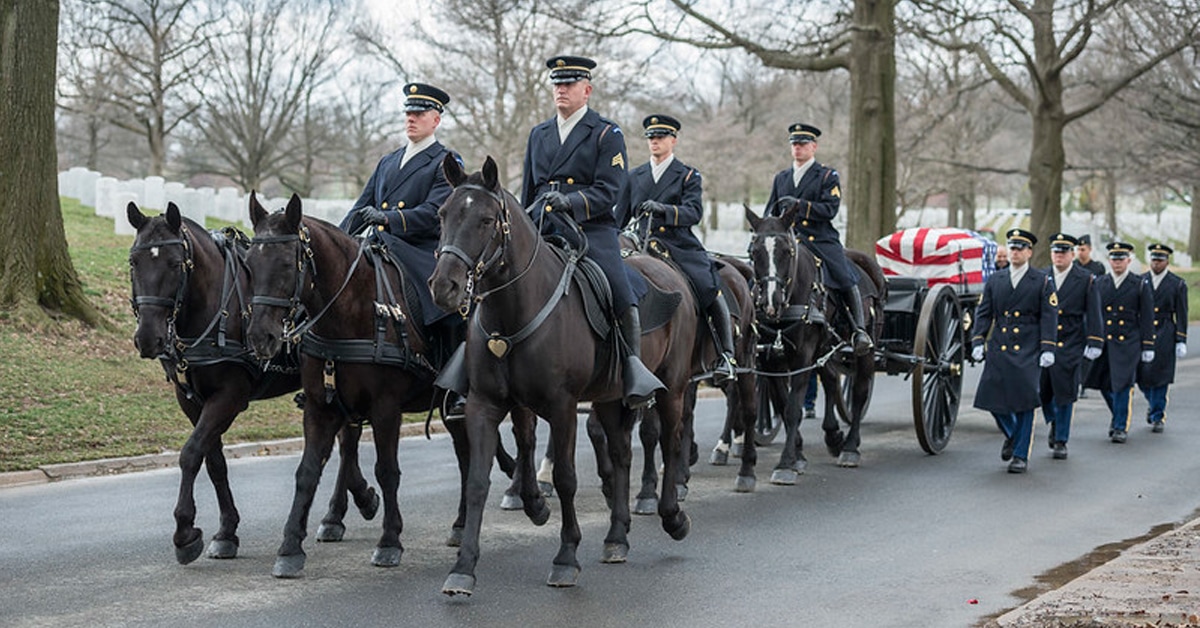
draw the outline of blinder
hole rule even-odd
[[[297,233],[291,234],[256,236],[250,239],[251,245],[265,245],[297,243],[296,250],[296,257],[297,277],[293,294],[290,298],[275,297],[255,294],[251,298],[251,310],[255,304],[289,309],[285,320],[285,326],[296,320],[300,307],[301,299],[306,275],[310,272],[315,279],[317,273],[313,252],[310,245],[310,235],[307,226],[302,225]],[[285,328],[285,335],[289,332]]]
[[[152,241],[133,245],[130,250],[130,270],[131,288],[134,284],[133,275],[132,253],[139,251],[150,250],[167,246],[181,246],[184,251],[185,258],[181,266],[181,275],[179,284],[174,298],[155,296],[147,296],[131,295],[130,302],[135,319],[140,316],[140,306],[147,306],[169,308],[168,323],[174,321],[182,304],[194,265],[191,246],[186,225],[181,227],[180,231],[181,237],[172,239]]]

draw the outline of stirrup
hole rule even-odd
[[[852,337],[854,353],[856,357],[862,357],[867,355],[873,350],[874,345],[868,334],[863,329],[856,329]]]
[[[713,364],[712,369],[712,381],[714,386],[719,386],[737,377],[736,368],[736,361],[733,356],[728,353],[722,353]]]

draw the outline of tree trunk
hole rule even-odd
[[[1065,153],[1063,139],[1065,120],[1061,104],[1061,84],[1050,79],[1044,89],[1048,92],[1055,92],[1052,97],[1043,95],[1033,116],[1033,135],[1031,152],[1028,164],[1031,213],[1030,230],[1041,240],[1061,230],[1061,197],[1065,164]],[[1046,267],[1050,265],[1049,246],[1036,246],[1032,260],[1034,267]]]
[[[1187,253],[1193,258],[1193,266],[1195,266],[1197,257],[1200,257],[1200,183],[1196,183],[1191,186],[1191,213],[1190,230],[1187,248]]]
[[[1118,228],[1116,210],[1116,198],[1117,194],[1116,175],[1114,170],[1105,170],[1102,174],[1101,188],[1102,192],[1101,196],[1106,225],[1112,238],[1116,239],[1118,232]]]
[[[896,191],[895,124],[895,63],[894,2],[890,0],[857,0],[854,4],[854,20],[856,27],[853,37],[850,68],[852,109],[850,124],[850,160],[848,176],[843,181],[845,187],[844,209],[847,219],[847,232],[845,236],[847,246],[862,251],[873,251],[875,240],[895,230]]]
[[[36,305],[52,312],[61,312],[90,324],[101,323],[100,314],[85,297],[68,253],[57,189],[57,159],[54,112],[59,0],[0,0],[0,309],[13,310],[17,319],[27,318],[35,322],[46,316]]]

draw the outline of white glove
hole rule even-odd
[[[982,360],[984,355],[984,349],[983,345],[978,345],[973,347],[971,357],[972,355],[972,360],[977,362]]]
[[[1041,353],[1039,360],[1039,366],[1042,368],[1046,368],[1052,366],[1055,362],[1055,354],[1051,351],[1045,351]]]
[[[1185,342],[1176,343],[1175,352],[1177,358],[1185,358],[1187,351],[1187,346]]]
[[[1146,350],[1141,353],[1141,361],[1147,363],[1153,362],[1155,355],[1155,350]]]
[[[1102,347],[1086,347],[1083,354],[1084,358],[1088,360],[1095,360],[1101,355],[1102,351]]]

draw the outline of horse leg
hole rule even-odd
[[[456,518],[452,524],[450,535],[445,542],[448,547],[460,547],[466,519],[466,497],[470,450],[464,421],[457,421],[443,422],[451,437],[460,477],[460,496]]]
[[[872,389],[872,383],[871,379],[874,375],[874,367],[872,355],[856,360],[854,384],[852,388],[849,426],[838,462],[839,466],[846,467],[856,467],[860,464],[861,455],[859,451],[861,436],[861,426]]]
[[[799,428],[802,415],[802,401],[809,379],[807,372],[790,378],[784,411],[784,423],[785,439],[779,461],[774,469],[770,480],[772,484],[787,485],[794,485],[799,475],[804,472],[807,463],[803,456]]]
[[[373,553],[371,564],[380,567],[394,567],[399,565],[404,550],[399,538],[403,528],[403,520],[398,504],[398,491],[401,473],[398,462],[398,448],[400,417],[398,412],[387,411],[387,417],[381,418],[377,416],[372,418],[374,439],[377,455],[375,467],[375,475],[382,495],[384,512],[381,537]]]
[[[735,424],[739,418],[744,433],[751,435],[746,440],[741,463],[735,483],[735,492],[754,492],[756,488],[755,467],[757,463],[757,445],[753,437],[757,417],[756,398],[756,379],[754,373],[739,373],[736,382],[730,384],[727,389],[727,425]]]
[[[472,595],[476,579],[474,575],[480,552],[480,535],[483,512],[490,486],[490,474],[499,438],[498,429],[506,410],[482,403],[479,393],[467,396],[465,423],[469,452],[466,497],[466,518],[457,559],[443,585],[442,592],[447,595]],[[514,415],[514,430],[517,425],[516,413]],[[532,467],[531,455],[530,460],[526,465]]]
[[[678,501],[685,501],[688,493],[688,486],[691,466],[695,464],[698,458],[698,452],[694,436],[694,410],[697,399],[697,393],[698,383],[690,383],[685,390],[682,405],[680,441],[681,445],[676,488]],[[727,406],[726,424],[730,423]],[[682,453],[686,447],[687,455]]]
[[[334,440],[343,423],[342,416],[315,400],[321,394],[310,394],[304,410],[304,423],[305,441],[303,455],[295,473],[295,485],[293,502],[284,529],[284,538],[277,552],[277,557],[272,573],[277,578],[300,578],[306,558],[302,543],[306,535],[308,517],[324,465],[332,450]]]
[[[537,473],[537,481],[540,489],[545,497],[554,497],[553,471],[555,462],[553,446],[553,442],[548,442],[545,453]]]
[[[643,450],[643,468],[641,486],[640,490],[635,499],[633,513],[640,515],[652,515],[657,512],[658,502],[658,477],[656,461],[656,453],[661,427],[657,409],[651,408],[641,412],[642,416],[639,431],[639,435]],[[611,491],[611,487],[606,485],[606,497]],[[612,509],[613,505],[610,495],[608,506]],[[598,455],[597,464],[601,462]]]
[[[533,466],[533,461],[536,454],[536,415],[531,415],[529,433],[523,434],[514,413],[512,429],[518,452],[517,459],[513,461],[512,471],[505,471],[510,478],[510,483],[503,493],[500,506],[502,510],[523,510],[522,487],[526,475],[536,487],[535,473]],[[506,454],[501,441],[497,441],[497,461],[504,472]],[[527,443],[524,439],[529,439]],[[527,451],[523,447],[528,447]]]
[[[195,526],[196,507],[194,497],[194,484],[202,463],[211,458],[220,457],[220,462],[208,462],[208,472],[216,492],[221,513],[221,528],[218,534],[223,541],[216,557],[232,557],[236,555],[237,538],[236,529],[240,520],[229,486],[220,437],[229,427],[240,409],[229,392],[215,394],[202,406],[189,399],[177,388],[179,404],[193,425],[193,431],[180,452],[179,461],[181,476],[174,516],[176,524],[173,540],[177,561],[181,564],[189,564],[198,558],[204,550],[203,531]],[[225,540],[233,543],[233,555],[229,555],[229,547]]]
[[[659,505],[659,514],[662,520],[662,528],[675,540],[681,540],[686,537],[690,530],[690,519],[679,505],[677,488],[682,481],[678,475],[681,464],[682,450],[681,434],[683,430],[683,395],[669,391],[659,393],[657,401],[662,428],[660,438],[660,447],[663,453],[663,464],[664,472],[662,494]]]
[[[597,473],[601,483],[602,492],[605,497],[607,507],[611,509],[613,501],[612,486],[612,467],[606,434],[596,414],[594,407],[589,413],[585,425],[587,435],[592,445],[596,460]]]
[[[837,409],[837,400],[844,397],[837,374],[830,372],[822,375],[821,380],[825,393],[825,410],[822,425],[825,437],[825,443],[829,454],[834,457],[838,457],[843,451],[845,437],[840,428]]]
[[[369,520],[373,519],[380,504],[380,499],[377,493],[368,483],[361,472],[358,454],[358,448],[362,431],[361,424],[350,423],[344,426],[338,433],[339,451],[339,467],[334,489],[329,502],[328,510],[322,519],[315,537],[318,542],[339,542],[343,539],[345,531],[344,518],[348,508],[347,492],[353,496],[355,503],[364,519]]]
[[[241,519],[234,503],[228,479],[228,469],[220,437],[205,457],[205,467],[215,490],[220,513],[220,525],[218,531],[213,537],[206,552],[207,557],[215,559],[230,559],[236,557],[240,541],[236,532]]]
[[[734,435],[734,425],[730,422],[728,413],[717,443],[714,447],[710,454],[709,464],[716,466],[725,466],[728,462],[730,445],[733,441]],[[747,432],[743,431],[743,441]]]
[[[602,426],[608,443],[607,452],[612,469],[612,485],[613,495],[610,501],[610,526],[605,538],[601,561],[605,563],[620,563],[626,561],[629,549],[628,534],[631,522],[629,507],[629,485],[632,456],[632,430],[635,414],[619,401],[593,404],[595,415]],[[653,456],[653,446],[649,449]]]
[[[577,488],[577,476],[575,467],[577,418],[576,413],[577,399],[566,399],[562,408],[557,408],[551,418],[551,443],[554,455],[553,482],[560,501],[562,520],[560,532],[560,548],[554,560],[547,584],[553,587],[570,587],[575,585],[581,568],[577,559],[577,551],[581,536],[574,500]],[[625,466],[625,490],[622,494],[619,483],[613,496],[618,507],[628,508],[628,467]],[[609,446],[610,452],[613,445],[610,438]]]

